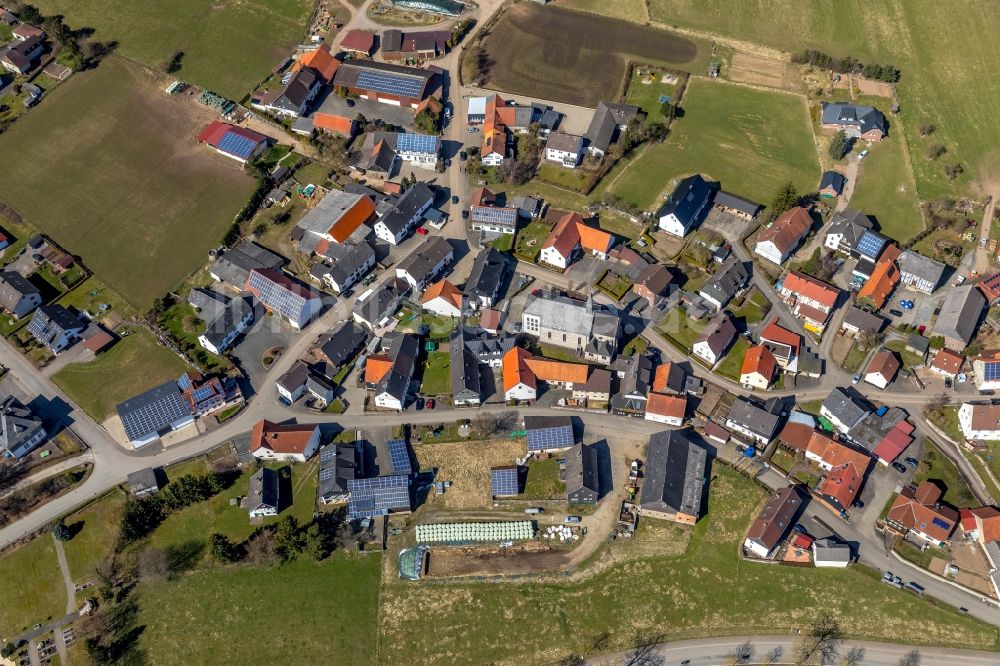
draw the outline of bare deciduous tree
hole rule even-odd
[[[148,580],[157,579],[164,579],[168,578],[171,572],[170,560],[166,552],[160,549],[152,547],[147,547],[140,552],[137,559],[138,568],[141,577]]]
[[[634,648],[626,654],[623,666],[663,666],[665,663],[665,658],[658,650],[658,645],[662,642],[664,638],[662,634],[646,634],[641,632],[637,632],[634,641]]]
[[[850,649],[845,656],[842,662],[844,666],[857,666],[864,661],[865,653],[865,648],[855,646]]]
[[[250,539],[246,548],[246,556],[249,561],[256,564],[266,564],[272,562],[277,558],[278,550],[276,539],[273,530],[262,530]]]
[[[921,656],[918,650],[914,649],[904,655],[900,659],[898,663],[901,666],[920,666],[921,660]]]
[[[784,654],[784,650],[782,646],[776,646],[767,652],[765,657],[767,664],[777,664]]]

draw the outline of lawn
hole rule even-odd
[[[700,73],[706,71],[711,43],[705,40],[560,7],[541,7],[532,3],[521,3],[510,8],[492,27],[483,44],[494,65],[489,68],[486,86],[492,89],[505,90],[543,99],[594,108],[600,100],[617,100],[622,89],[627,61],[634,60],[670,66]],[[553,41],[551,35],[573,35],[573,39]]]
[[[129,317],[137,313],[135,308],[131,305],[119,294],[95,276],[91,276],[77,287],[59,298],[57,302],[65,307],[72,307],[82,312],[86,311],[98,318],[104,313],[110,310],[116,311],[124,317]]]
[[[579,363],[582,359],[570,349],[553,345],[541,344],[540,342],[539,347],[542,356],[549,359],[571,363]]]
[[[886,141],[872,147],[869,154],[861,163],[860,173],[850,201],[850,207],[860,209],[877,221],[882,233],[903,243],[925,228],[918,204],[916,188],[907,164],[907,157],[902,141]]]
[[[520,497],[524,499],[549,499],[560,498],[566,493],[565,484],[559,477],[559,466],[557,458],[550,458],[546,460],[530,460],[527,465],[528,469],[523,492]]]
[[[190,368],[174,354],[165,348],[158,345],[150,333],[142,328],[135,328],[96,360],[84,363],[71,363],[52,376],[52,380],[77,404],[100,423],[113,414],[117,404],[142,392],[161,384],[169,379],[175,379]]]
[[[158,318],[159,325],[169,333],[182,349],[187,349],[186,353],[190,358],[194,358],[200,366],[210,371],[225,372],[231,368],[231,363],[225,358],[211,353],[204,349],[199,342],[198,337],[206,330],[206,322],[199,316],[194,307],[181,300],[165,310]]]
[[[708,514],[700,520],[688,545],[680,555],[657,555],[613,564],[581,580],[558,579],[509,585],[470,582],[445,585],[410,585],[387,576],[383,583],[382,606],[380,629],[380,662],[385,663],[451,664],[459,653],[467,663],[556,663],[571,653],[588,653],[597,636],[606,637],[605,652],[627,648],[637,635],[658,636],[659,640],[732,635],[733,627],[753,626],[755,632],[785,634],[808,625],[822,608],[836,616],[847,635],[880,640],[896,640],[905,635],[912,642],[994,650],[996,630],[950,608],[939,608],[924,600],[877,583],[879,574],[860,566],[848,570],[753,566],[739,560],[738,546],[750,521],[767,495],[753,482],[716,462],[712,470]]]
[[[450,357],[449,351],[444,351],[428,352],[426,361],[423,366],[423,378],[421,386],[421,394],[433,396],[451,393]]]
[[[958,407],[947,405],[925,414],[929,421],[955,442],[960,444],[966,440],[960,429],[957,412]]]
[[[292,655],[308,656],[308,663],[371,664],[376,661],[376,642],[372,633],[378,617],[381,558],[375,554],[357,556],[339,553],[319,564],[307,558],[277,567],[240,566],[196,571],[172,582],[142,583],[137,589],[141,611],[139,621],[145,627],[139,642],[150,664],[172,664],[176,663],[211,664],[286,663],[300,661]],[[269,618],[281,624],[281,630],[262,637],[251,618]]]
[[[860,369],[862,364],[869,354],[869,350],[863,348],[857,345],[853,345],[842,362],[842,367],[846,372],[855,373]]]
[[[0,560],[0,636],[8,638],[27,630],[36,623],[43,623],[47,620],[62,617],[65,613],[65,590],[52,538],[48,533],[5,555]]]
[[[94,574],[95,569],[108,555],[116,540],[121,511],[125,503],[125,497],[122,491],[116,489],[65,518],[65,522],[74,532],[73,538],[63,544],[72,579],[76,584],[95,579]]]
[[[693,345],[702,332],[707,322],[703,323],[690,318],[685,310],[678,306],[669,310],[666,316],[657,327],[662,334],[674,340],[687,351],[690,351]]]
[[[906,350],[906,344],[905,340],[895,339],[887,342],[882,346],[897,353],[902,361],[904,368],[911,368],[925,365],[924,359],[919,355]]]
[[[754,286],[751,291],[738,303],[732,303],[726,308],[735,318],[744,318],[747,324],[753,325],[762,322],[772,306],[764,295]]]
[[[738,382],[740,380],[742,364],[747,351],[752,344],[742,336],[738,336],[727,355],[719,364],[715,370],[718,374]]]
[[[959,232],[950,228],[940,228],[933,231],[913,245],[912,250],[953,267],[959,266],[962,258],[967,252],[975,246],[974,242],[965,241]],[[978,225],[971,229],[972,233],[978,234]]]
[[[928,479],[941,481],[946,489],[943,499],[953,506],[961,507],[973,505],[976,500],[967,482],[953,463],[934,445],[930,439],[925,438],[923,445],[924,454],[913,478],[914,483],[919,483]]]
[[[86,2],[71,0],[40,0],[37,4],[44,13],[63,15],[68,25],[75,29],[87,27],[94,29],[93,39],[101,41],[116,40],[118,53],[154,68],[160,67],[177,51],[183,51],[180,70],[173,75],[238,100],[288,56],[303,39],[314,4],[306,0],[250,0],[243,2],[215,2],[211,0],[183,0],[171,3],[151,3],[140,0],[93,0]]]
[[[632,282],[624,277],[608,271],[602,277],[597,284],[597,288],[603,291],[608,295],[619,302],[629,291],[632,286]]]
[[[604,16],[626,20],[635,21],[647,16],[645,0],[617,0],[611,3],[604,0],[555,0],[554,6],[563,6],[580,11],[590,12]]]
[[[646,113],[649,120],[655,122],[664,122],[664,117],[661,111],[662,103],[659,98],[666,95],[672,103],[677,103],[677,95],[681,80],[674,84],[663,82],[662,78],[665,72],[654,70],[652,74],[640,75],[637,70],[633,72],[626,94],[625,102],[638,106]]]
[[[31,160],[9,160],[0,187],[0,198],[73,254],[140,311],[146,311],[155,299],[172,290],[206,261],[208,250],[218,245],[232,221],[253,190],[253,181],[233,162],[196,143],[196,135],[204,124],[217,117],[208,109],[181,97],[167,97],[150,73],[120,57],[107,57],[97,69],[74,75],[31,112],[0,136],[0,153],[33,155]]]
[[[897,89],[902,111],[899,117],[890,117],[890,141],[901,126],[908,142],[921,199],[932,200],[966,190],[977,176],[996,184],[1000,162],[1000,125],[991,119],[1000,103],[1000,86],[981,91],[980,82],[995,77],[994,64],[1000,61],[1000,15],[991,4],[963,3],[957,12],[954,5],[926,0],[875,0],[871,2],[829,3],[774,0],[763,9],[759,3],[733,3],[727,0],[649,0],[651,19],[670,25],[703,30],[788,51],[817,48],[837,57],[849,55],[871,62],[890,62],[899,67],[903,75]],[[947,146],[949,152],[937,162],[927,161],[925,153],[930,141]],[[951,182],[943,176],[943,164],[962,163],[966,174]],[[918,127],[929,122],[937,128],[929,138],[919,138]]]
[[[588,173],[581,168],[571,169],[549,162],[543,161],[539,166],[536,177],[540,180],[559,187],[582,192],[589,178]]]
[[[209,536],[217,531],[234,540],[241,541],[250,536],[257,526],[250,523],[246,509],[230,504],[231,499],[246,495],[249,481],[255,470],[250,469],[243,472],[232,486],[208,500],[190,506],[170,515],[156,530],[150,538],[150,545],[161,548],[195,542],[206,545]],[[290,486],[293,492],[291,506],[282,498],[283,507],[278,516],[263,518],[263,525],[276,522],[286,515],[294,515],[302,525],[311,521],[316,506],[317,470],[318,458],[309,463],[290,465],[291,473]],[[281,469],[285,465],[269,464],[273,469]],[[181,476],[182,472],[174,471],[172,477]],[[280,489],[284,490],[289,486],[284,482]]]
[[[636,223],[627,217],[610,209],[602,209],[599,214],[597,221],[598,227],[603,230],[621,237],[633,240],[639,237],[645,229],[645,225],[641,222]]]
[[[519,257],[527,261],[534,261],[540,253],[542,245],[551,231],[551,227],[540,222],[533,221],[518,230],[514,246],[514,254]]]
[[[664,143],[650,145],[609,188],[610,192],[643,209],[653,209],[662,193],[672,190],[675,180],[696,172],[711,180],[719,181],[725,190],[756,201],[769,201],[781,185],[791,179],[802,193],[814,188],[820,174],[805,98],[790,94],[747,88],[714,80],[692,79],[683,98],[684,117],[675,120],[672,133]]]

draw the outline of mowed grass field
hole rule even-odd
[[[600,100],[618,100],[621,95],[627,61],[634,60],[669,66],[700,73],[706,70],[711,47],[710,42],[686,37],[620,20],[558,7],[543,7],[535,3],[521,3],[510,8],[492,29],[484,44],[492,61],[487,87],[575,105],[595,107]],[[552,39],[556,35],[573,36],[566,39]]]
[[[163,383],[169,379],[177,379],[184,371],[191,369],[173,353],[158,344],[150,333],[142,328],[137,328],[96,359],[83,363],[70,363],[51,377],[52,381],[64,391],[70,398],[99,423],[111,416],[119,403]]]
[[[643,209],[650,209],[659,204],[659,195],[672,189],[674,179],[698,172],[710,180],[719,180],[724,190],[766,204],[786,181],[792,180],[801,192],[814,190],[819,178],[819,166],[805,99],[795,95],[748,88],[714,80],[694,77],[690,82],[681,104],[685,115],[675,121],[671,134],[664,143],[650,145],[608,186],[610,192]]]
[[[10,638],[30,629],[34,624],[61,617],[65,614],[66,594],[52,537],[46,533],[0,558],[0,636]]]
[[[179,0],[172,2],[151,2],[140,0],[40,0],[36,3],[45,14],[61,14],[73,29],[89,27],[94,29],[93,39],[104,42],[114,40],[120,53],[155,68],[159,67],[178,51],[184,52],[176,77],[213,90],[228,97],[239,100],[281,62],[303,38],[314,3],[309,0]]]
[[[830,611],[851,636],[971,648],[995,650],[996,630],[973,619],[878,583],[878,574],[862,567],[843,570],[747,565],[736,554],[748,524],[765,497],[765,492],[745,477],[717,463],[713,467],[707,516],[700,520],[686,549],[680,555],[659,555],[623,560],[592,576],[575,581],[555,577],[545,582],[502,585],[493,583],[409,584],[388,575],[383,581],[380,621],[380,663],[452,664],[459,654],[463,663],[525,664],[556,663],[571,653],[586,654],[601,634],[607,637],[606,651],[625,649],[638,635],[660,635],[665,640],[711,635],[732,635],[734,627],[752,627],[755,633],[787,633],[807,626],[821,609]]]
[[[867,157],[862,161],[857,184],[850,201],[850,206],[861,210],[876,219],[883,233],[901,242],[905,242],[922,230],[924,226],[915,191],[915,186],[908,167],[905,149],[901,141],[886,141],[872,147]]]
[[[1,154],[24,156],[7,160],[0,184],[0,198],[72,253],[141,312],[206,262],[208,249],[218,245],[239,209],[247,200],[255,185],[238,164],[197,143],[196,136],[203,125],[216,117],[211,111],[181,96],[168,98],[159,88],[160,82],[140,67],[121,58],[109,57],[94,71],[79,73],[57,88],[46,101],[0,136]]]
[[[851,55],[867,61],[890,62],[902,69],[902,79],[898,87],[902,114],[889,122],[905,128],[921,199],[934,199],[966,190],[977,178],[1000,192],[1000,124],[995,121],[995,109],[1000,107],[1000,86],[983,84],[996,80],[996,66],[1000,59],[1000,14],[994,4],[966,0],[944,3],[927,0],[845,0],[833,3],[816,0],[763,0],[735,3],[725,0],[648,0],[652,20],[663,24],[701,30],[758,43],[786,51],[816,48],[837,56]],[[936,163],[924,159],[928,141],[917,136],[917,128],[927,121],[937,126],[931,140],[945,145],[950,152]],[[942,173],[943,164],[961,162],[966,174],[951,182]]]

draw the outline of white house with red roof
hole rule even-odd
[[[791,254],[808,234],[812,223],[811,217],[806,209],[801,207],[795,207],[784,212],[766,229],[759,234],[757,242],[754,248],[754,253],[777,265],[782,264]]]
[[[250,444],[250,452],[256,458],[262,460],[273,460],[291,462],[304,462],[312,456],[318,448],[321,440],[320,427],[315,424],[276,424],[265,419],[258,422],[252,429]]]
[[[841,290],[811,276],[795,271],[791,271],[783,278],[779,294],[795,315],[804,320],[804,326],[809,330],[821,334],[825,328],[826,323],[841,294]]]
[[[272,140],[271,138],[249,129],[218,121],[214,121],[205,126],[198,136],[198,141],[207,144],[212,147],[220,154],[244,164],[253,160],[262,154]]]
[[[685,418],[687,407],[687,397],[669,395],[658,393],[650,393],[647,399],[644,416],[645,420],[648,420],[678,427],[682,426]]]
[[[421,308],[441,316],[457,318],[461,317],[463,300],[462,292],[445,278],[431,285],[424,291],[421,301]]]
[[[561,218],[547,238],[538,259],[543,263],[563,269],[567,268],[575,258],[578,251],[582,250],[605,260],[615,238],[611,234],[584,224],[582,216],[578,213],[568,213]]]
[[[778,364],[787,372],[793,373],[797,372],[798,360],[801,343],[801,336],[779,325],[778,319],[775,318],[759,332],[759,338],[761,345],[765,346],[774,356]]]

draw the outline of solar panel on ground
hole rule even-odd
[[[860,254],[870,257],[877,257],[886,243],[886,239],[867,230],[859,240],[857,249]]]
[[[386,72],[364,71],[359,74],[357,84],[359,88],[376,91],[380,93],[397,95],[404,97],[416,98],[420,97],[424,87],[424,81],[420,79]]]
[[[412,470],[405,440],[398,439],[387,441],[387,445],[394,474],[410,474]]]
[[[219,142],[218,149],[222,151],[245,159],[250,157],[256,147],[257,143],[253,140],[232,132],[227,132]]]
[[[399,152],[408,152],[423,153],[427,154],[436,153],[437,145],[437,137],[422,134],[410,133],[399,133],[397,137],[396,145]]]
[[[572,446],[574,441],[572,425],[526,431],[527,447],[529,451],[541,451],[550,449],[567,448]]]
[[[410,506],[408,477],[403,476],[382,476],[373,478],[353,479],[348,481],[349,499],[349,518],[353,520],[387,514],[391,510],[409,510]]]
[[[497,496],[513,496],[518,494],[518,471],[516,467],[507,467],[503,468],[495,468],[491,469],[491,481],[492,495]]]

